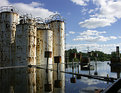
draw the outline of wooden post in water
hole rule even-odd
[[[52,57],[52,52],[50,51],[45,51],[45,58],[47,58],[46,71],[48,74],[48,59]]]
[[[94,75],[98,75],[97,68],[97,60],[98,54],[96,53],[94,53],[95,61],[96,71],[95,69]]]

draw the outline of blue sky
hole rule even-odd
[[[20,14],[23,13],[30,13],[35,17],[47,18],[48,16],[53,15],[56,13],[58,13],[65,19],[66,27],[66,49],[75,48],[79,49],[77,50],[85,52],[85,49],[86,51],[88,46],[90,50],[98,50],[102,51],[106,53],[111,53],[111,51],[115,51],[115,47],[118,45],[121,47],[121,22],[121,0],[0,0],[0,6],[12,5],[18,9]]]

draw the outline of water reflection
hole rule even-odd
[[[54,71],[53,74],[53,81],[54,79],[53,84],[54,84],[53,93],[65,93],[65,73],[61,73],[57,71]],[[63,64],[59,64],[58,69],[60,71],[65,71],[65,65]],[[54,65],[54,69],[57,69],[57,65]]]
[[[77,71],[78,75],[80,72],[80,65],[77,65],[78,73]],[[75,76],[78,78],[76,79],[81,79],[81,76],[80,75]]]
[[[30,68],[26,67],[22,68],[2,69],[0,71],[0,93],[93,93],[98,89],[102,89],[107,87],[111,84],[110,82],[108,83],[105,81],[89,78],[81,76],[77,76],[70,74],[60,73],[60,71],[64,71],[76,73],[87,74],[94,75],[95,69],[89,70],[82,70],[81,66],[75,63],[73,64],[75,65],[68,64],[66,70],[64,64],[59,64],[57,72],[57,64],[47,66],[50,69],[53,67],[53,70],[49,70],[48,70],[46,74],[46,65],[40,66],[45,69],[33,68],[34,67]],[[109,77],[120,77],[121,69],[121,68],[115,67],[113,67],[109,65],[107,65],[107,62],[97,62],[97,69],[98,75],[103,76],[107,76],[108,73]],[[92,62],[89,64],[95,66],[95,64],[96,63]]]
[[[111,72],[117,73],[117,78],[120,78],[121,68],[121,66],[111,66]]]
[[[91,78],[89,78],[81,76],[81,79],[76,79],[76,83],[71,83],[70,79],[72,78],[72,75],[66,74],[66,83],[65,90],[66,88],[65,92],[68,93],[93,93],[99,89],[103,89],[108,87],[108,86],[112,84],[113,83],[108,82],[95,79]],[[108,73],[109,77],[116,77],[116,73],[112,73],[110,70],[111,67],[107,64],[109,62],[97,62],[97,64],[94,63],[96,62],[92,62],[89,64],[95,67],[92,69],[87,69],[87,66],[85,70],[85,66],[83,69],[83,66],[79,66],[75,64],[74,65],[74,71],[71,70],[72,66],[73,65],[68,65],[68,69],[67,67],[66,71],[71,72],[71,71],[77,73],[85,74],[90,75],[95,75],[95,72],[97,72],[99,76],[104,76],[106,77]]]
[[[0,71],[0,93],[64,93],[65,91],[65,74],[63,73],[57,73],[56,71],[52,71],[48,70],[48,73],[46,73],[46,69],[41,69],[31,68],[25,67],[27,68],[21,68],[5,69],[3,70],[2,68]],[[63,65],[63,68],[60,64],[60,69],[58,70],[62,70],[64,67]]]
[[[45,78],[44,87],[44,91],[42,92],[46,91],[44,92],[51,92],[52,90],[52,71],[50,71],[48,70],[46,74],[45,72]]]
[[[71,76],[70,81],[72,83],[76,83],[76,79],[74,75],[72,74],[72,78]],[[73,74],[74,72],[74,65],[72,61],[72,72]]]
[[[34,68],[29,68],[27,69],[28,71],[27,75],[28,73],[28,93],[36,93],[36,69]]]
[[[0,70],[0,93],[27,93],[28,84],[27,77],[28,79],[27,75],[28,71],[27,73],[27,68],[22,68],[21,70],[17,69],[16,70],[14,69],[4,69]]]

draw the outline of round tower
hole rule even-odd
[[[52,57],[53,51],[52,53],[53,47],[52,49],[53,45],[53,31],[52,31],[48,28],[44,27],[46,28],[41,28],[41,27],[37,29],[37,49],[36,47],[37,51],[37,65],[46,64],[47,62],[47,55],[49,59],[48,60],[48,64],[52,64]],[[49,55],[45,53],[50,53],[50,55]]]
[[[16,26],[18,23],[18,18],[19,16],[13,7],[9,6],[5,6],[7,7],[1,7],[0,12],[0,38],[1,36],[0,41],[1,44],[0,45],[1,62],[5,62],[1,64],[3,65],[1,66],[6,66],[13,65],[15,54],[15,38],[16,30]]]
[[[64,21],[59,20],[55,20],[50,22],[50,27],[53,32],[53,58],[56,56],[61,56],[61,63],[64,63],[65,59],[65,43],[64,39],[65,41],[64,36],[64,27],[65,29],[64,25]]]
[[[21,19],[20,24],[17,25],[16,38],[16,59],[17,65],[36,65],[36,22],[32,19]]]

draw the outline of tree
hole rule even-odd
[[[98,55],[97,60],[100,61],[108,61],[112,58],[110,57],[113,57],[117,54],[114,52],[111,54],[105,54],[104,52],[100,51],[90,51],[94,54],[95,53],[99,54]],[[83,56],[88,56],[88,53],[82,53],[80,50],[79,53],[75,47],[74,49],[70,49],[65,51],[65,57],[66,55],[65,59],[66,58],[68,57],[68,61],[71,62],[73,61],[73,59],[71,56],[73,53],[80,54]],[[95,60],[95,59],[94,55],[93,55],[89,58],[91,58],[91,60]],[[77,61],[81,60],[77,57],[78,58],[74,58],[75,61]]]
[[[74,53],[78,53],[76,48],[72,49],[70,49],[65,51],[65,54],[66,58],[69,57],[69,62],[72,62],[73,60],[74,59],[70,56]],[[74,60],[77,61],[78,61],[76,57]]]
[[[116,57],[116,52],[112,52],[111,55],[111,57]]]

